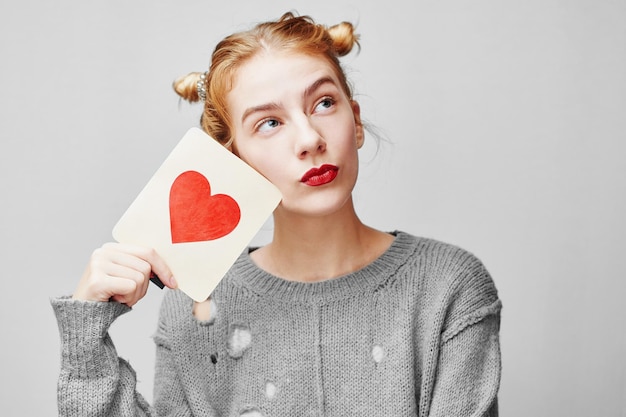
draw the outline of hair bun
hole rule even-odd
[[[349,22],[343,22],[332,26],[327,29],[328,34],[333,42],[333,46],[337,55],[341,57],[347,55],[352,50],[355,45],[360,46],[358,42],[359,36],[354,33],[354,26]]]
[[[189,102],[196,102],[200,101],[200,97],[198,95],[197,84],[200,79],[202,72],[192,72],[188,74],[180,77],[173,82],[173,87],[176,93],[182,98]]]

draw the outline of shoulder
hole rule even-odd
[[[450,279],[478,270],[482,271],[485,269],[480,259],[471,252],[456,245],[431,238],[421,237],[396,230],[395,234],[402,247],[404,247],[408,255],[406,259],[406,264],[418,264],[421,270],[437,274]]]
[[[402,232],[396,232],[396,236],[406,242],[410,242],[413,249],[411,254],[406,260],[406,266],[414,271],[419,279],[420,292],[449,305],[462,306],[462,310],[476,308],[482,305],[489,305],[498,300],[498,294],[494,281],[482,261],[472,252],[457,245],[430,238],[419,237]]]
[[[412,256],[407,259],[407,268],[415,272],[411,274],[403,274],[416,283],[418,289],[414,296],[421,307],[421,313],[430,318],[440,327],[445,339],[451,338],[470,325],[481,321],[492,315],[498,323],[502,306],[495,283],[482,261],[473,253],[456,245],[428,238],[424,238],[403,234],[403,240],[413,240],[415,249]]]

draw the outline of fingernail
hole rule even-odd
[[[177,288],[177,282],[173,276],[171,276],[170,279],[170,284],[172,288]]]

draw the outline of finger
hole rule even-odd
[[[154,250],[150,250],[147,254],[147,258],[143,258],[150,263],[152,267],[152,270],[162,283],[168,287],[172,289],[177,288],[177,283],[173,276],[172,272],[166,263],[160,255]]]
[[[139,282],[133,280],[114,277],[109,277],[109,282],[115,282],[114,293],[108,298],[110,299],[127,305],[131,307],[134,305],[146,295],[149,281],[146,280]]]
[[[102,301],[106,301],[110,299],[113,299],[122,303],[129,304],[134,304],[137,300],[135,295],[138,284],[134,281],[129,279],[114,277],[107,277],[107,279],[99,282],[100,289],[96,289],[96,291],[100,292]]]
[[[116,294],[111,299],[132,306],[146,295],[149,283],[149,279],[151,275],[151,267],[149,263],[140,258],[124,253],[116,253],[112,255],[112,261],[106,265],[106,271],[108,279],[121,278],[134,281],[136,285],[134,291],[123,294]]]
[[[141,260],[146,266],[140,269],[116,263],[108,263],[100,267],[103,274],[109,277],[121,278],[135,281],[139,285],[148,280],[150,276],[150,266],[146,262]]]
[[[105,245],[102,249],[102,258],[103,264],[108,266],[115,265],[137,271],[139,272],[148,279],[152,270],[152,266],[149,261],[146,260],[134,253],[128,251],[124,246],[113,246]]]
[[[132,293],[124,294],[124,301],[129,303],[130,306],[141,299],[146,295],[149,283],[149,277],[146,273],[129,268],[120,266],[115,264],[109,266],[113,273],[109,275],[109,279],[116,278],[122,278],[134,281],[136,285],[134,290]]]
[[[113,301],[118,302],[118,303],[127,305],[128,307],[132,307],[139,301],[134,296],[128,295],[122,295],[118,294],[111,297],[110,297],[109,301]]]
[[[177,284],[171,271],[163,259],[154,249],[128,244],[118,243],[120,244],[114,244],[117,246],[117,250],[133,255],[144,260],[151,266],[151,270],[155,273],[163,283],[170,288],[176,288]]]
[[[73,296],[76,299],[100,301],[107,301],[115,296],[118,301],[133,304],[144,296],[147,290],[152,268],[149,262],[129,252],[127,248],[115,243],[104,245],[94,251]]]
[[[135,293],[135,297],[139,300],[143,298],[146,294],[148,290],[148,287],[150,282],[149,277],[147,278],[142,280],[141,284],[137,286]]]

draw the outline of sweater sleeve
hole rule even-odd
[[[50,301],[57,318],[61,340],[61,368],[58,383],[58,408],[60,417],[118,416],[135,417],[164,415],[175,416],[189,416],[188,410],[180,404],[168,408],[169,414],[158,414],[136,390],[136,379],[135,372],[127,361],[118,357],[116,350],[108,333],[109,328],[116,318],[130,310],[127,306],[114,302],[89,302],[73,300],[66,298],[58,298]],[[156,382],[163,391],[177,392],[172,387],[175,383],[175,379],[161,376]],[[163,346],[157,346],[157,354],[162,368],[168,369],[169,353]]]
[[[442,335],[442,344],[440,348],[437,373],[429,416],[452,416],[497,417],[498,413],[497,396],[501,373],[501,361],[499,341],[499,317],[500,301],[496,302],[465,318],[454,327]]]
[[[501,357],[499,336],[501,304],[494,283],[489,274],[480,261],[473,257],[469,257],[449,287],[445,298],[447,307],[442,315],[443,324],[439,339],[439,351],[436,363],[436,371],[429,417],[450,416],[496,417],[498,413],[497,397],[501,374]]]

